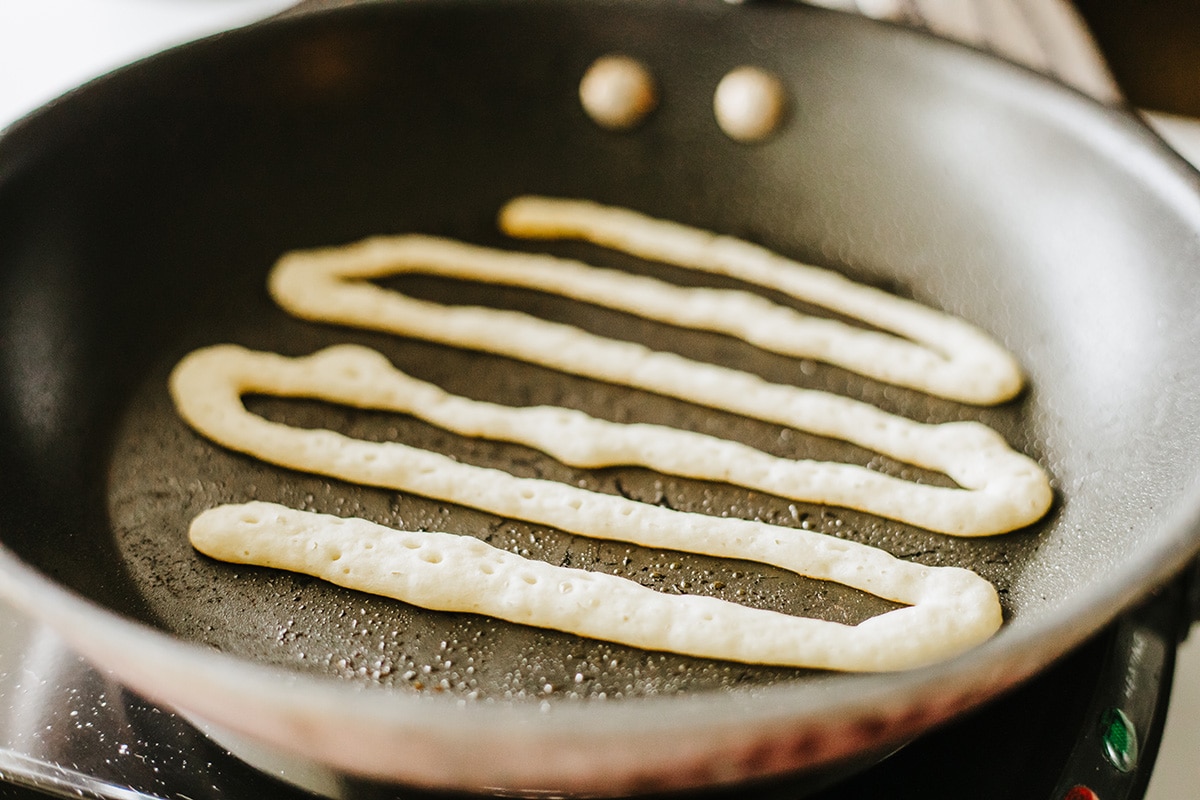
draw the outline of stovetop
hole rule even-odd
[[[1060,798],[1089,800],[1084,786],[1102,800],[1147,796],[1147,800],[1177,800],[1200,782],[1200,761],[1191,756],[1200,727],[1200,642],[1190,641],[1182,651],[1164,752],[1147,794],[1146,785],[1157,747],[1153,729],[1162,719],[1161,694],[1128,684],[1129,658],[1154,674],[1157,688],[1170,685],[1179,608],[1155,603],[1123,619],[1034,681],[984,709],[914,742],[877,766],[814,796],[820,800],[854,797]],[[192,798],[294,798],[311,796],[254,769],[230,755],[178,716],[150,705],[92,669],[50,631],[0,605],[0,775],[70,796]],[[237,3],[166,3],[147,0],[40,0],[36,3],[0,3],[0,126],[91,76],[169,45],[275,13],[292,5],[294,0],[241,0]],[[981,45],[1004,43],[961,10],[967,2],[820,0],[820,4],[909,13],[936,6],[957,9],[939,33],[975,35]],[[429,798],[436,795],[351,783],[326,775],[295,776],[331,796]],[[1172,141],[1200,143],[1200,124],[1173,117],[1151,119]],[[796,799],[797,783],[784,780],[752,787],[754,797]],[[1083,83],[1105,89],[1105,76],[1087,72],[1090,51],[1071,45],[1064,50],[1082,52]],[[1121,771],[1129,760],[1127,722],[1133,723],[1140,747],[1131,770]],[[0,782],[0,799],[32,796],[16,784]],[[747,786],[704,795],[714,799],[748,796]]]

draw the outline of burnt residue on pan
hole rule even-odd
[[[365,488],[270,466],[227,451],[196,435],[178,418],[167,394],[166,377],[182,350],[158,363],[136,390],[117,430],[108,477],[108,510],[116,544],[136,589],[158,624],[175,634],[255,661],[358,681],[482,699],[617,698],[814,679],[821,673],[720,662],[649,652],[464,614],[435,612],[335,587],[305,576],[215,562],[192,551],[185,536],[191,517],[216,504],[259,499],[342,516],[360,516],[388,526],[472,535],[522,556],[620,575],[664,592],[705,594],[758,607],[852,624],[895,607],[887,601],[835,584],[807,579],[773,567],[589,539],[393,491]],[[1008,584],[1039,545],[1035,529],[983,540],[960,540],[843,509],[804,504],[724,485],[664,476],[639,468],[575,469],[521,446],[460,437],[406,416],[356,410],[316,402],[252,397],[246,401],[255,412],[295,426],[330,428],[361,439],[400,441],[522,476],[546,478],[682,510],[755,519],[863,541],[921,563],[970,567],[995,584],[1007,609]],[[513,360],[422,342],[298,321],[255,294],[220,323],[189,332],[190,346],[227,341],[295,356],[347,340],[376,348],[407,372],[458,394],[513,405],[557,404],[616,421],[661,423],[734,439],[776,455],[853,462],[916,480],[946,484],[947,479],[849,445],[638,391],[570,376]],[[767,354],[728,337],[676,329],[540,293],[427,278],[408,278],[388,284],[416,296],[451,304],[478,304],[517,309],[599,333],[754,372],[770,380],[837,392],[924,421],[979,419],[1001,431],[1018,449],[1038,455],[1027,435],[1025,400],[981,410],[871,381],[834,367]],[[696,275],[582,245],[556,244],[539,249],[695,285]],[[737,286],[735,281],[705,277],[703,284]]]

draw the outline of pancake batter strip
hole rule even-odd
[[[591,203],[528,197],[513,200],[500,213],[501,228],[518,237],[576,238],[698,271],[731,276],[864,321],[875,331],[802,314],[747,291],[689,288],[549,256],[501,251],[423,235],[373,238],[351,246],[287,253],[270,274],[269,291],[282,308],[304,319],[383,331],[501,355],[838,439],[950,477],[957,487],[922,485],[849,464],[779,458],[732,441],[658,425],[613,423],[559,407],[514,408],[460,397],[398,371],[381,353],[346,344],[297,359],[225,345],[195,351],[172,372],[170,390],[181,417],[213,442],[283,467],[414,494],[595,538],[769,564],[906,605],[853,626],[753,609],[708,597],[665,595],[622,578],[553,566],[492,548],[470,537],[404,531],[260,503],[214,508],[194,520],[190,535],[196,548],[218,559],[289,569],[429,608],[472,612],[655,650],[756,663],[849,670],[901,670],[952,656],[988,638],[1002,623],[996,590],[971,571],[906,562],[876,548],[794,528],[674,510],[546,480],[523,478],[396,442],[367,442],[329,431],[296,428],[250,413],[241,399],[248,394],[318,399],[354,407],[406,413],[458,434],[523,444],[574,466],[639,465],[666,474],[723,482],[796,500],[848,507],[960,537],[992,535],[1028,525],[1044,515],[1053,498],[1047,473],[980,422],[923,424],[841,396],[768,382],[748,373],[598,336],[518,312],[420,301],[369,282],[395,274],[420,273],[550,292],[681,327],[719,332],[786,356],[820,359],[883,380],[963,402],[997,403],[1016,395],[1024,380],[1014,359],[985,334],[960,320],[737,240]]]
[[[328,439],[332,432],[303,430],[268,422],[246,410],[240,398],[248,394],[311,398],[362,408],[407,413],[461,435],[509,441],[538,449],[569,465],[584,467],[636,465],[679,476],[735,484],[795,500],[848,507],[946,533],[964,536],[992,535],[1031,523],[1044,513],[1044,475],[1033,461],[1015,452],[990,428],[970,421],[927,426],[842,397],[815,392],[798,394],[795,404],[810,401],[840,438],[869,442],[879,452],[943,469],[964,488],[939,487],[903,480],[855,465],[780,458],[732,441],[658,425],[613,423],[560,407],[514,408],[462,398],[403,374],[375,350],[343,344],[297,360],[227,344],[196,351],[181,361],[172,378],[172,390],[179,413],[197,430],[225,446],[276,464],[346,480],[414,492],[466,506],[480,493],[465,465],[456,465],[460,482],[438,487],[382,482],[373,465],[423,458],[429,454],[397,444]],[[588,536],[584,523],[571,522],[568,529]],[[355,451],[363,463],[337,455]],[[535,520],[562,528],[565,521]]]
[[[433,532],[398,531],[362,520],[298,511],[268,502],[216,507],[197,516],[190,530],[194,547],[219,560],[285,569],[435,610],[468,612],[652,650],[760,664],[861,671],[901,670],[949,657],[988,638],[1000,624],[1000,609],[992,585],[965,569],[927,567],[898,560],[877,549],[818,535],[744,522],[726,538],[737,546],[717,548],[728,554],[730,550],[802,573],[855,573],[876,592],[913,605],[879,615],[854,626],[751,608],[710,597],[664,594],[623,578],[526,559],[467,536]],[[720,527],[734,521],[703,517]],[[628,531],[641,524],[631,517]]]
[[[751,244],[619,209],[582,202],[526,197],[510,202],[499,214],[505,232],[525,238],[580,238],[645,258],[704,272],[725,275],[796,297],[893,333],[866,330],[834,320],[805,315],[748,292],[679,287],[657,280],[548,256],[496,250],[423,235],[376,237],[350,246],[294,252],[282,257],[268,279],[272,296],[285,309],[301,318],[379,330],[512,357],[601,380],[629,381],[629,375],[613,375],[613,363],[636,364],[637,387],[703,403],[703,386],[670,389],[683,379],[675,375],[657,382],[653,375],[665,369],[679,374],[681,358],[515,312],[475,307],[448,307],[407,297],[368,282],[410,272],[534,289],[622,311],[672,325],[727,334],[781,355],[825,361],[873,378],[963,402],[989,404],[1011,399],[1023,386],[1023,376],[1013,357],[983,332],[961,320],[822,269],[800,264]],[[744,374],[723,369],[721,381]]]
[[[790,316],[778,305],[761,322],[750,318],[735,321],[755,332],[749,336],[737,329],[724,331],[775,352],[825,361],[885,382],[905,386],[957,401],[984,405],[1003,402],[1017,395],[1025,381],[1017,360],[990,336],[964,320],[849,279],[833,271],[799,263],[751,243],[672,222],[655,219],[630,210],[584,201],[527,196],[511,200],[499,213],[499,227],[511,236],[533,239],[575,238],[644,258],[702,272],[727,276],[788,295],[860,320],[896,336],[870,334],[852,326],[801,315],[803,328],[790,327],[779,318]],[[759,342],[759,330],[779,327],[785,340],[804,340],[788,351]],[[657,315],[661,321],[689,325]],[[701,327],[724,330],[713,322]],[[677,306],[677,313],[688,314],[688,309]],[[766,309],[747,309],[759,315]]]

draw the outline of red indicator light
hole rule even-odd
[[[1087,786],[1077,785],[1072,788],[1063,796],[1062,800],[1100,800],[1099,796]]]

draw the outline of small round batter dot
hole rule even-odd
[[[628,130],[642,122],[658,104],[657,90],[653,78],[643,64],[629,56],[609,55],[597,59],[588,69],[581,81],[579,91],[580,100],[585,110],[598,125],[611,130]]]
[[[782,122],[787,104],[786,94],[782,82],[774,75],[756,67],[744,66],[730,71],[718,84],[714,97],[714,112],[719,126],[731,138],[740,142],[754,142],[763,140],[772,134]]]

